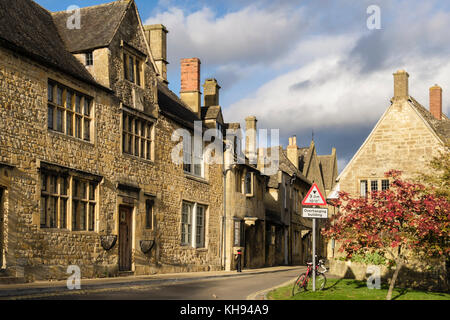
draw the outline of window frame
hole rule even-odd
[[[368,180],[361,179],[359,182],[360,190],[360,197],[365,198],[367,198],[368,194],[368,188],[369,190],[368,184]],[[362,186],[363,188],[363,182],[365,186],[364,193],[362,188]]]
[[[93,66],[94,64],[94,60],[93,51],[88,51],[87,53],[86,51],[84,55],[85,59],[85,65],[88,66]]]
[[[138,57],[134,54],[129,51],[124,49],[123,52],[123,66],[124,64],[123,73],[123,79],[128,81],[140,87],[144,87],[143,71],[142,68],[144,64],[144,59]]]
[[[182,201],[181,218],[181,225],[180,242],[181,246],[196,249],[202,249],[206,248],[206,230],[207,226],[208,206],[203,204],[196,203],[187,201]],[[199,225],[199,211],[202,211],[202,217],[201,222]]]
[[[145,200],[145,229],[150,230],[154,230],[154,216],[155,200],[151,198]]]
[[[60,133],[73,138],[87,142],[92,143],[92,136],[94,125],[94,99],[87,95],[79,92],[61,84],[49,79],[48,82],[47,121],[47,129],[50,131]]]
[[[148,120],[131,113],[124,110],[122,112],[122,153],[136,157],[144,160],[153,161],[153,151],[154,139],[153,134],[154,126],[154,122]],[[135,149],[137,145],[138,150]]]
[[[98,182],[89,179],[50,170],[42,170],[39,175],[40,177],[40,209],[39,226],[41,230],[63,230],[77,232],[96,232],[97,228],[96,224],[97,220],[98,204],[99,203],[97,191],[99,186]],[[84,202],[85,213],[84,228],[77,228],[73,226],[76,224],[74,217],[74,209],[79,206],[74,203]],[[75,190],[75,181],[81,181],[86,184],[86,190],[83,198],[74,195]],[[47,199],[54,198],[54,209],[55,207],[54,218],[55,222],[51,223],[48,213],[50,204]],[[52,177],[56,183],[52,184],[51,181]]]

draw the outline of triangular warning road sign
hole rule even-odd
[[[315,182],[305,197],[302,202],[302,205],[313,205],[318,206],[327,205],[327,204],[316,183]]]

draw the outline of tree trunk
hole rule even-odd
[[[392,278],[391,281],[386,299],[387,300],[391,300],[393,291],[399,272],[403,265],[403,261],[401,259],[397,259],[396,264],[396,269]]]

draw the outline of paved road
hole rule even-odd
[[[279,272],[235,277],[221,278],[179,283],[170,283],[118,289],[108,289],[76,294],[54,295],[38,298],[48,300],[121,300],[245,300],[249,295],[262,290],[271,288],[292,280],[306,268],[300,267],[297,269]]]

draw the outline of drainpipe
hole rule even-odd
[[[226,208],[227,196],[226,191],[227,183],[226,185],[227,180],[227,176],[228,172],[232,170],[232,166],[230,164],[230,168],[226,168],[227,164],[226,163],[226,155],[225,153],[230,149],[232,149],[230,144],[226,143],[224,155],[224,166],[223,175],[223,207],[222,236],[222,267],[225,271],[226,269],[226,218],[227,214],[226,212]]]

